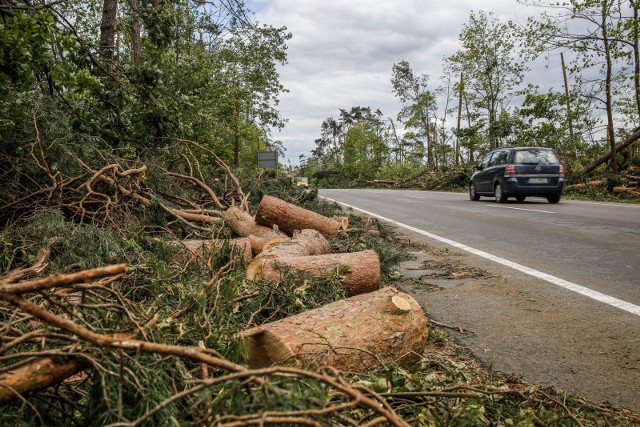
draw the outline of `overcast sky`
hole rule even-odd
[[[401,106],[393,94],[390,81],[392,65],[402,60],[408,61],[416,74],[428,74],[434,87],[440,83],[444,57],[452,55],[459,49],[459,34],[471,11],[490,11],[502,18],[525,24],[527,16],[537,11],[520,5],[514,0],[253,0],[246,2],[259,22],[277,27],[286,26],[293,36],[288,45],[288,64],[281,68],[281,82],[290,92],[281,95],[280,112],[288,122],[281,132],[273,131],[273,139],[282,141],[287,151],[281,162],[297,165],[300,155],[309,156],[320,133],[321,122],[328,117],[338,117],[340,108],[349,109],[354,106],[371,107],[372,111],[380,109],[385,117],[395,118]]]

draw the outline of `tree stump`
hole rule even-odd
[[[248,363],[253,369],[275,365],[301,365],[316,368],[328,365],[342,371],[360,372],[383,367],[388,363],[398,363],[408,365],[419,361],[426,345],[427,319],[419,305],[412,297],[393,288],[388,287],[374,292],[359,295],[293,316],[244,331],[239,335],[246,342]]]
[[[275,282],[281,282],[286,271],[289,270],[295,273],[306,273],[315,277],[320,277],[337,272],[342,277],[341,284],[349,296],[375,291],[380,288],[380,264],[378,255],[373,249],[359,252],[316,255],[293,257],[280,257],[274,258],[262,257],[253,264],[253,268],[247,270],[247,279],[252,280],[263,280]]]
[[[291,236],[295,230],[312,229],[316,230],[326,237],[331,237],[336,235],[340,230],[342,225],[341,222],[335,220],[286,202],[271,196],[265,195],[262,199],[257,210],[255,219],[256,223],[269,227],[276,225],[279,230]]]
[[[254,218],[248,213],[236,207],[230,207],[225,211],[224,216],[227,226],[234,234],[240,237],[247,237],[251,235],[261,238],[267,239],[284,236],[284,233],[275,230],[270,226],[266,226],[257,224]]]

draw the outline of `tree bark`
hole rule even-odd
[[[117,0],[103,0],[103,7],[102,18],[100,28],[100,40],[99,51],[102,56],[108,58],[112,58],[114,52],[115,44],[117,9]]]
[[[131,47],[132,63],[136,63],[139,56],[141,52],[141,23],[139,5],[139,0],[130,0],[130,4],[132,11],[132,45]]]
[[[229,229],[236,235],[240,237],[247,237],[251,235],[253,236],[267,239],[284,236],[284,233],[273,230],[273,228],[257,224],[254,218],[248,213],[236,207],[229,207],[224,214],[224,218]]]
[[[569,135],[572,143],[574,139],[573,126],[573,121],[571,111],[571,106],[569,92],[568,81],[565,63],[562,51],[560,55],[561,60],[561,64],[563,72],[563,76],[565,92],[566,101],[567,119],[569,130]]]
[[[45,389],[52,385],[59,383],[81,371],[90,365],[82,359],[72,357],[61,361],[55,361],[50,358],[46,357],[37,359],[10,371],[0,374],[0,405],[4,404],[16,398],[20,395],[31,394]]]
[[[308,365],[315,368],[328,365],[342,371],[359,372],[382,367],[388,363],[412,364],[420,360],[426,344],[427,320],[421,308],[412,297],[393,288],[385,288],[378,291],[352,297],[248,330],[240,334],[247,346],[247,360],[250,366],[256,368],[278,365]]]
[[[286,257],[272,258],[262,257],[257,263],[253,264],[253,269],[247,269],[247,279],[252,280],[264,280],[274,282],[281,282],[285,277],[287,270],[297,273],[306,273],[314,277],[321,277],[338,272],[341,277],[341,285],[346,291],[349,296],[375,291],[380,288],[380,264],[378,255],[373,249],[359,252],[303,256],[297,257]]]
[[[329,242],[318,231],[309,229],[295,233],[294,237],[283,239],[279,237],[268,241],[263,247],[263,250],[255,258],[260,258],[264,257],[269,258],[292,257],[325,254],[331,253],[331,248]]]
[[[618,167],[616,155],[616,147],[613,120],[612,90],[611,86],[612,72],[611,50],[607,25],[607,19],[611,5],[609,1],[605,0],[602,4],[602,21],[601,26],[606,64],[605,85],[605,92],[607,123],[607,132],[610,148],[610,163],[611,171],[614,175],[618,173]]]
[[[271,196],[265,195],[262,199],[258,207],[255,220],[259,224],[269,227],[277,225],[279,230],[291,236],[295,230],[312,229],[317,230],[326,237],[333,237],[340,231],[341,223],[335,220],[297,206]]]

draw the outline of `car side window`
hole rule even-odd
[[[487,154],[481,163],[481,166],[484,168],[488,167],[492,156],[495,153],[491,153]]]
[[[489,166],[493,166],[502,164],[506,163],[507,158],[506,153],[506,151],[498,151],[493,154],[493,155],[489,163]]]
[[[500,151],[497,156],[497,159],[495,160],[495,164],[498,165],[506,164],[507,162],[508,155],[507,151]]]

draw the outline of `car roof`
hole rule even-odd
[[[515,150],[525,150],[529,149],[544,150],[552,150],[552,149],[548,147],[530,146],[524,146],[512,147],[508,146],[506,147],[501,147],[497,148],[493,151],[504,149]]]

